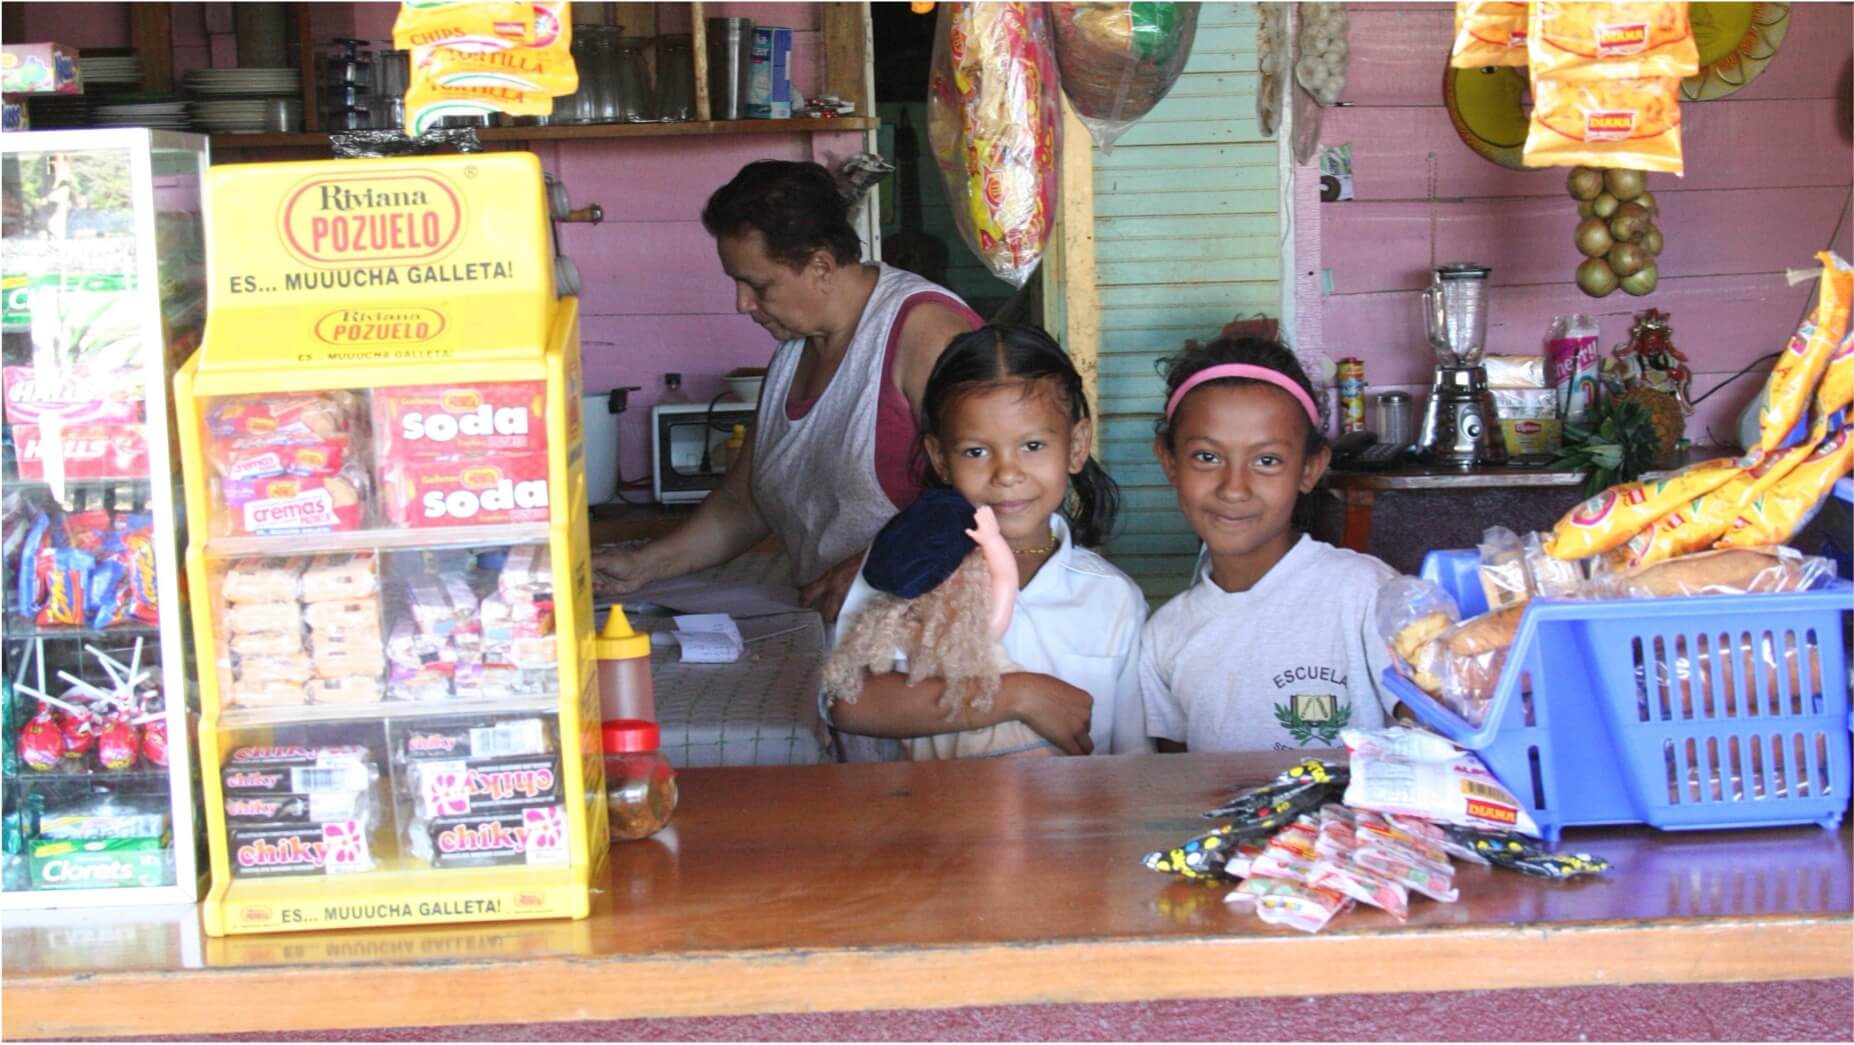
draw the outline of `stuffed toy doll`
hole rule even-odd
[[[946,683],[940,704],[946,715],[947,732],[907,740],[908,755],[915,760],[1056,753],[1057,748],[1016,719],[983,728],[962,729],[975,712],[990,710],[1004,674],[1019,669],[1004,652],[1000,641],[1011,620],[1018,579],[1015,559],[989,507],[975,508],[955,490],[933,487],[886,524],[873,541],[860,577],[873,592],[860,612],[840,626],[836,647],[825,665],[823,683],[828,701],[856,702],[862,690],[866,673],[906,672],[909,685],[934,677]]]

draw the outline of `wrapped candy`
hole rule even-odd
[[[929,135],[957,224],[968,245],[996,276],[1021,288],[1039,265],[1054,217],[1057,194],[1060,118],[1057,72],[1045,5],[1016,2],[942,4],[929,86]]]
[[[146,724],[142,732],[141,745],[142,757],[152,766],[165,769],[168,765],[167,725],[165,718],[158,718]]]
[[[22,728],[18,741],[18,753],[21,760],[30,768],[41,772],[56,769],[61,763],[65,749],[65,740],[52,710],[47,706],[41,706],[40,711]]]
[[[106,770],[125,770],[133,768],[138,761],[141,744],[140,732],[125,714],[117,714],[110,717],[97,737],[97,753],[99,762]]]

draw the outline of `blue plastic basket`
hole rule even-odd
[[[1386,686],[1432,728],[1477,754],[1528,807],[1547,838],[1555,842],[1563,827],[1639,823],[1675,830],[1840,822],[1850,794],[1849,674],[1844,652],[1842,616],[1854,608],[1854,585],[1838,579],[1817,590],[1801,593],[1613,600],[1536,600],[1528,604],[1482,724],[1474,727],[1393,670],[1385,671]],[[1474,551],[1436,551],[1426,557],[1421,574],[1450,592],[1466,617],[1486,610]],[[1679,665],[1697,677],[1679,680]]]

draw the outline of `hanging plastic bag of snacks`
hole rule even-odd
[[[1170,2],[1056,2],[1049,5],[1062,89],[1098,145],[1105,151],[1135,122],[1152,110],[1173,87],[1187,62],[1195,36],[1199,4]]]
[[[1057,71],[1044,4],[966,2],[941,4],[929,88],[929,135],[955,219],[966,243],[996,276],[1021,288],[1038,266],[1054,220],[1057,197],[1060,118]]]
[[[1626,79],[1574,80],[1549,79],[1533,71],[1534,108],[1522,158],[1527,167],[1588,166],[1684,174],[1678,92],[1680,79],[1671,77]]]
[[[1538,80],[1595,80],[1661,78],[1679,79],[1699,74],[1698,53],[1685,2],[1599,2],[1595,0],[1540,0],[1531,4],[1526,40],[1535,92]]]
[[[1480,2],[1476,0],[1456,0],[1454,18],[1455,35],[1450,64],[1453,68],[1474,69],[1490,66],[1523,66],[1527,64],[1527,4],[1522,2]]]
[[[483,117],[498,113],[535,116],[551,114],[554,97],[575,93],[579,78],[571,53],[571,20],[567,0],[533,3],[412,1],[403,4],[394,25],[394,47],[410,51],[410,80],[406,95],[407,133],[417,135],[439,126],[446,117]]]

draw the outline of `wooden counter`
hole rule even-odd
[[[1267,927],[1224,906],[1224,888],[1193,885],[1144,870],[1139,856],[1205,829],[1198,813],[1292,758],[1203,755],[685,771],[676,825],[655,839],[613,848],[608,885],[587,921],[200,939],[186,921],[139,930],[95,911],[88,928],[25,928],[9,913],[4,935],[4,1036],[157,1035],[1055,1002],[1841,977],[1854,973],[1850,831],[1803,828],[1669,835],[1636,828],[1573,831],[1568,844],[1610,858],[1618,869],[1602,878],[1558,885],[1475,867],[1461,867],[1457,905],[1414,899],[1407,926],[1373,909],[1353,909],[1316,937]]]

